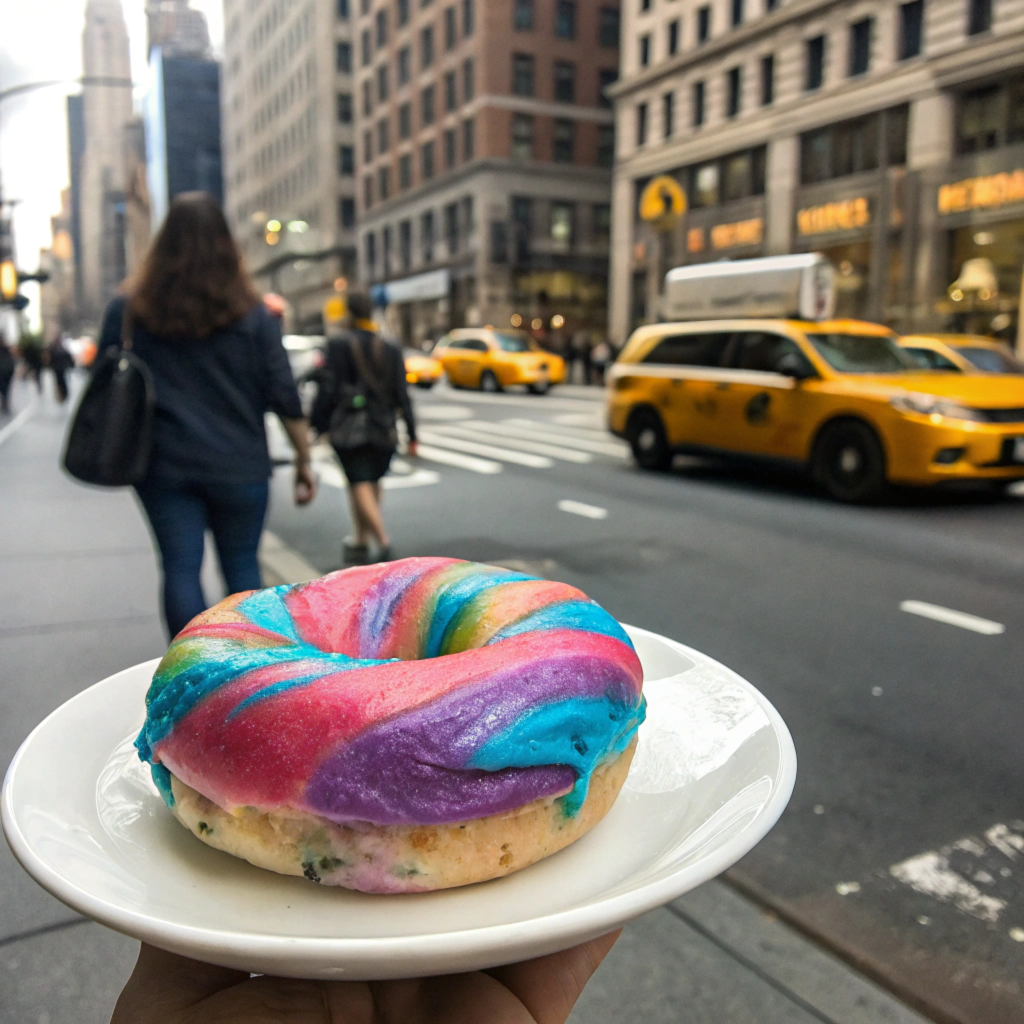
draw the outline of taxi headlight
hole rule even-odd
[[[900,412],[967,421],[983,422],[987,419],[981,411],[969,408],[954,401],[926,394],[910,392],[890,398],[890,405]]]

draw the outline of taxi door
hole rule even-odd
[[[477,387],[489,347],[482,339],[471,339],[461,338],[449,344],[449,354],[445,360],[445,369],[451,383],[463,387]]]

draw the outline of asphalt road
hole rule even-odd
[[[621,444],[603,433],[601,394],[574,387],[544,397],[478,394],[439,388],[416,394],[425,458],[400,461],[385,493],[385,511],[397,555],[448,555],[499,563],[576,584],[624,621],[664,633],[703,650],[748,678],[773,701],[792,729],[800,761],[796,792],[780,824],[732,873],[730,878],[940,1020],[993,1024],[1024,1021],[1024,776],[1020,754],[1024,709],[1019,696],[1024,645],[1022,497],[903,495],[880,507],[843,507],[820,497],[804,480],[756,469],[688,459],[665,475],[637,471]],[[278,472],[270,528],[323,572],[337,568],[348,519],[338,470],[324,461],[322,498],[305,510],[288,501],[288,470]],[[1001,624],[1005,631],[987,634],[900,610],[904,601],[925,602]]]

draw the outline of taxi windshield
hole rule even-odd
[[[996,349],[979,346],[956,346],[956,350],[974,365],[978,369],[988,373],[1024,373],[1024,365],[1008,353],[1003,353]]]
[[[901,372],[918,368],[915,362],[899,348],[893,335],[880,336],[827,332],[806,332],[806,336],[816,350],[834,370],[844,373],[884,373]]]
[[[532,347],[527,339],[521,336],[496,331],[494,336],[499,346],[503,351],[513,353],[521,353],[531,351]]]

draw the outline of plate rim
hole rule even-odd
[[[40,858],[21,829],[12,803],[18,767],[37,735],[70,706],[120,676],[159,664],[160,657],[118,671],[79,692],[52,711],[28,735],[7,767],[0,799],[0,822],[13,855],[35,882],[74,911],[126,935],[166,948],[170,945],[232,957],[278,955],[292,961],[322,961],[337,959],[398,959],[444,955],[457,957],[481,946],[510,949],[530,940],[556,950],[584,935],[598,935],[665,904],[722,873],[759,843],[778,821],[789,802],[796,781],[797,755],[790,731],[776,708],[759,689],[716,659],[656,632],[622,623],[628,633],[645,635],[667,644],[696,663],[711,663],[741,684],[764,711],[779,743],[780,761],[771,796],[750,825],[696,863],[655,881],[605,899],[596,894],[583,904],[520,920],[425,934],[369,937],[286,936],[213,928],[170,921],[113,902],[83,889]]]

